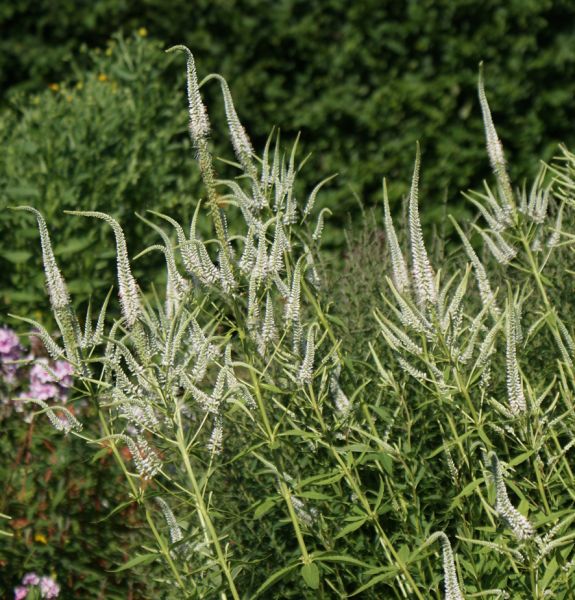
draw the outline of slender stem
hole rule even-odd
[[[209,533],[213,545],[216,551],[218,561],[227,579],[231,594],[235,600],[241,600],[236,588],[234,580],[221,545],[216,531],[203,498],[202,492],[194,473],[189,457],[183,431],[180,414],[178,410],[177,415],[177,445],[184,464],[185,469],[195,497],[196,507]]]
[[[98,408],[98,413],[101,426],[106,438],[110,440],[111,448],[116,461],[122,470],[131,489],[134,500],[143,505],[147,521],[156,541],[180,588],[185,592],[185,585],[162,537],[155,527],[151,514],[143,499],[142,493],[137,487],[128,471],[124,462],[118,450],[115,442],[102,411]]]
[[[293,504],[290,493],[285,481],[280,480],[280,488],[288,509],[300,550],[305,564],[308,564],[312,562],[307,549],[295,510]]]
[[[350,485],[361,502],[363,507],[377,531],[379,537],[383,546],[388,550],[404,575],[411,587],[414,593],[419,600],[425,600],[408,570],[407,566],[398,554],[378,520],[376,512],[374,513],[369,502],[365,497],[360,487],[337,451],[338,450],[329,445],[330,449],[334,457],[342,469]]]

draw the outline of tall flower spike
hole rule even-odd
[[[483,63],[480,63],[478,85],[478,94],[483,117],[486,139],[487,150],[491,166],[494,172],[503,201],[506,206],[508,212],[513,212],[514,208],[513,194],[510,181],[507,172],[505,159],[502,145],[496,131],[486,96],[484,87],[483,70]]]
[[[387,190],[387,184],[385,179],[383,179],[384,222],[384,226],[389,248],[393,274],[392,278],[396,289],[401,293],[405,292],[409,287],[409,279],[407,267],[399,245],[390,211]]]
[[[214,454],[221,454],[223,445],[223,424],[221,416],[215,416],[213,428],[207,445],[208,451]]]
[[[227,254],[221,250],[220,251],[218,257],[220,268],[220,279],[222,287],[225,292],[229,292],[237,287],[237,283],[234,278]]]
[[[64,279],[59,269],[54,255],[48,230],[44,219],[40,212],[34,208],[29,206],[20,206],[15,210],[24,210],[33,213],[37,220],[41,243],[43,257],[43,261],[50,301],[54,309],[62,309],[66,307],[70,304],[70,296]]]
[[[206,108],[203,102],[200,94],[198,81],[194,58],[192,53],[186,46],[180,45],[176,45],[165,51],[168,53],[179,51],[185,52],[187,58],[187,91],[189,106],[189,114],[190,118],[189,125],[191,137],[194,143],[198,143],[202,139],[206,138],[209,134],[209,121]]]
[[[442,548],[444,581],[445,596],[445,600],[463,600],[463,596],[461,591],[459,585],[453,552],[449,539],[445,533],[441,532],[436,532],[429,537],[425,544],[428,545],[439,539]]]
[[[69,214],[81,216],[97,218],[103,220],[111,226],[115,235],[117,260],[117,270],[120,302],[126,323],[130,328],[135,324],[142,312],[139,296],[139,292],[137,284],[132,274],[128,254],[125,237],[122,228],[116,220],[104,213],[92,211],[69,211]]]
[[[552,248],[559,245],[562,226],[562,221],[564,204],[562,204],[559,209],[557,215],[555,224],[552,232],[547,241],[547,247]]]
[[[183,539],[183,535],[181,530],[172,511],[168,505],[163,499],[158,497],[156,500],[161,509],[169,529],[170,535],[170,540],[172,544],[179,542]]]
[[[258,292],[259,280],[255,272],[253,270],[249,280],[248,289],[247,323],[249,330],[255,330],[259,322],[260,316],[259,306],[257,292]]]
[[[285,307],[285,317],[286,325],[289,325],[289,322],[299,323],[300,315],[301,276],[301,266],[303,257],[300,257],[293,270],[291,288]]]
[[[495,509],[498,514],[508,525],[513,532],[518,541],[523,541],[534,537],[535,531],[533,526],[511,503],[508,496],[502,472],[501,465],[497,456],[493,451],[489,455],[491,463],[492,474],[496,490],[496,500]]]
[[[235,108],[229,87],[225,79],[220,74],[210,74],[203,80],[202,84],[212,79],[216,79],[220,84],[223,97],[225,110],[232,144],[235,154],[242,166],[249,175],[256,176],[256,171],[252,161],[252,157],[254,153],[252,145],[246,132],[240,121]]]
[[[313,368],[315,353],[315,347],[314,324],[309,327],[306,344],[306,352],[298,373],[298,380],[301,385],[308,385],[312,383],[313,377]]]
[[[524,413],[527,409],[526,402],[522,387],[516,350],[517,340],[517,318],[515,308],[511,300],[508,303],[506,319],[506,361],[507,383],[508,398],[511,411],[515,416]]]
[[[150,446],[145,438],[141,435],[137,436],[136,441],[128,436],[124,435],[119,436],[124,441],[130,451],[133,460],[139,475],[145,480],[152,479],[156,473],[161,469],[161,462],[157,454]]]
[[[265,355],[268,344],[275,341],[278,336],[274,316],[274,305],[271,296],[268,292],[266,295],[266,302],[263,327],[260,336],[259,351],[262,356]]]
[[[415,290],[418,302],[422,307],[429,303],[435,303],[437,296],[432,268],[425,248],[418,208],[418,193],[420,166],[420,148],[418,143],[416,149],[416,157],[411,187],[409,197],[409,230],[411,247],[413,280]]]
[[[501,313],[495,302],[495,297],[488,279],[486,271],[466,236],[455,220],[451,220],[462,241],[465,250],[472,264],[477,282],[481,299],[483,306],[490,306],[490,311],[493,318],[498,319]]]

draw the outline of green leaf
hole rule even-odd
[[[479,478],[469,483],[452,501],[449,510],[451,510],[459,505],[461,499],[466,497],[472,494],[475,490],[478,487],[484,482],[484,478]]]
[[[12,263],[17,264],[23,263],[27,261],[32,257],[32,253],[24,250],[15,250],[11,251],[4,251],[1,257]]]
[[[363,524],[367,521],[367,517],[361,517],[354,520],[343,528],[338,533],[333,539],[338,539],[347,535],[363,526]]]
[[[138,556],[130,560],[119,568],[110,570],[110,571],[115,573],[127,570],[132,568],[138,565],[147,564],[151,563],[159,557],[159,553],[150,553]]]
[[[254,518],[259,519],[271,510],[276,504],[276,500],[272,498],[267,498],[261,503],[257,507],[254,512]]]
[[[382,568],[380,573],[369,580],[368,582],[352,592],[350,595],[350,597],[356,596],[361,594],[379,583],[393,579],[397,574],[399,570],[395,567],[386,567]]]
[[[315,563],[310,563],[304,565],[301,570],[301,574],[307,586],[312,589],[319,589],[320,578],[319,569]]]
[[[540,587],[541,593],[543,593],[554,576],[558,568],[558,563],[555,557],[548,564],[544,574],[540,581]]]
[[[273,585],[279,581],[285,576],[296,568],[300,564],[301,564],[299,560],[279,570],[274,573],[262,584],[251,598],[251,600],[256,600],[259,596]]]

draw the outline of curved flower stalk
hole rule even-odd
[[[117,273],[119,289],[119,296],[123,314],[129,328],[133,327],[142,313],[142,309],[139,297],[139,291],[137,283],[132,274],[126,243],[123,231],[118,222],[110,216],[104,213],[93,211],[66,211],[70,214],[80,216],[96,218],[103,220],[111,226],[116,240],[117,266]]]
[[[464,600],[459,584],[452,547],[448,537],[444,532],[436,532],[427,539],[424,546],[430,545],[439,539],[442,548],[445,600]]]
[[[187,84],[187,91],[189,107],[189,124],[190,134],[193,142],[198,146],[209,136],[210,128],[209,120],[206,108],[201,97],[195,63],[193,55],[189,49],[183,45],[176,45],[166,50],[166,54],[180,51],[186,54]]]
[[[496,490],[496,499],[495,510],[499,515],[507,524],[519,542],[534,538],[535,532],[533,525],[512,505],[509,499],[502,472],[501,464],[497,456],[494,452],[490,452],[487,457],[490,464],[493,479]]]
[[[256,181],[257,172],[252,159],[254,152],[251,142],[245,130],[238,117],[230,90],[227,81],[220,74],[212,73],[204,78],[199,87],[213,79],[217,80],[220,84],[224,102],[224,106],[230,133],[230,137],[235,154],[244,170]]]
[[[40,236],[44,268],[48,293],[53,312],[61,332],[67,358],[71,362],[75,364],[79,363],[78,350],[81,340],[81,333],[77,319],[72,309],[69,292],[54,255],[50,237],[46,223],[41,213],[33,207],[27,206],[19,206],[14,209],[30,212],[36,217]],[[55,350],[53,343],[49,347]]]
[[[337,174],[333,174],[319,182],[313,189],[309,196],[306,204],[303,211],[303,219],[310,215],[312,211],[315,204],[316,199],[319,192],[324,185],[336,177],[337,177]],[[320,213],[320,216],[323,212],[323,209]]]
[[[169,530],[170,540],[171,544],[174,545],[178,544],[176,549],[174,550],[174,554],[181,554],[185,556],[188,553],[189,549],[186,544],[181,544],[183,537],[182,530],[178,524],[173,512],[165,500],[157,496],[156,501],[161,510]]]
[[[224,223],[219,205],[219,197],[216,190],[216,181],[211,154],[208,147],[208,139],[210,127],[206,108],[201,97],[193,53],[186,46],[176,45],[165,51],[169,53],[179,51],[186,54],[187,66],[187,91],[189,107],[189,126],[190,136],[197,151],[198,162],[208,197],[208,207],[216,233],[218,239],[225,252],[229,252],[228,242]]]
[[[23,398],[24,402],[29,402],[39,405],[43,410],[40,412],[45,412],[53,427],[58,431],[64,432],[66,434],[70,433],[71,431],[80,432],[83,426],[67,408],[60,406],[49,406],[45,401],[34,398]],[[55,414],[55,410],[62,413],[60,417]]]
[[[56,261],[53,251],[50,236],[44,219],[41,213],[33,207],[27,206],[19,206],[14,209],[31,212],[36,218],[39,230],[47,288],[51,304],[55,311],[60,311],[66,308],[70,305],[70,298],[67,286]]]
[[[515,211],[515,204],[510,181],[507,172],[505,159],[502,145],[496,131],[485,92],[483,74],[483,63],[481,63],[479,72],[478,87],[479,100],[483,116],[487,146],[487,151],[492,168],[496,177],[498,186],[504,206],[504,212],[508,223]]]

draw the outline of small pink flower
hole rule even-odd
[[[17,586],[14,590],[14,600],[23,600],[27,597],[28,593],[28,588],[21,586]]]
[[[23,577],[22,581],[22,585],[30,586],[31,585],[38,585],[40,581],[40,577],[34,572],[29,572]]]
[[[57,398],[59,394],[59,390],[57,385],[52,383],[47,383],[33,382],[30,387],[29,394],[28,392],[27,396],[40,400],[46,400],[50,399]]]
[[[41,596],[43,599],[50,600],[57,598],[59,595],[60,587],[54,580],[47,576],[43,576],[40,580],[40,586]]]
[[[71,364],[66,361],[58,360],[53,366],[53,370],[59,384],[64,387],[71,387],[72,383],[73,368]]]
[[[8,328],[4,327],[0,329],[0,355],[11,355],[18,354],[20,349],[20,344],[19,339],[15,332]]]
[[[38,383],[50,383],[54,381],[54,377],[53,376],[44,365],[48,366],[48,362],[47,359],[39,359],[38,364],[35,364],[30,370],[30,378],[31,384]]]

